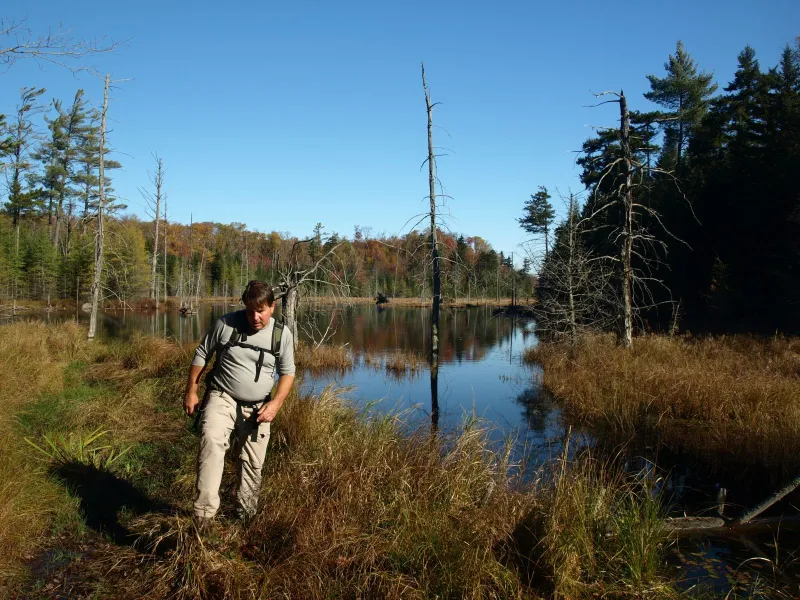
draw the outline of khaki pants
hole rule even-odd
[[[236,447],[240,451],[237,465],[238,475],[237,508],[240,517],[252,517],[256,512],[262,476],[261,474],[270,435],[270,423],[255,424],[255,414],[261,405],[250,407],[237,404],[233,398],[224,392],[211,391],[201,418],[202,430],[198,462],[197,493],[194,505],[194,514],[199,517],[211,518],[217,513],[220,503],[219,490],[223,473],[225,454],[230,445],[231,433],[235,434]]]

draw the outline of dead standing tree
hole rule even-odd
[[[166,199],[163,193],[163,186],[164,172],[163,161],[156,153],[152,156],[156,162],[156,168],[154,172],[148,173],[149,178],[154,188],[154,191],[139,189],[140,193],[145,201],[148,209],[154,215],[154,235],[153,250],[151,268],[151,277],[150,294],[151,298],[155,303],[155,308],[158,309],[157,263],[158,259],[159,229],[161,217],[161,202]]]
[[[638,310],[653,307],[656,303],[649,285],[665,286],[663,281],[651,275],[653,265],[659,263],[659,253],[666,254],[667,244],[648,230],[647,222],[657,224],[665,234],[681,243],[685,243],[670,232],[664,225],[658,212],[636,196],[638,192],[647,190],[648,178],[657,173],[676,181],[671,172],[650,166],[638,160],[633,148],[630,116],[624,91],[597,93],[597,97],[612,95],[618,98],[601,103],[618,103],[620,111],[620,125],[617,133],[619,146],[616,150],[616,155],[603,170],[593,192],[594,204],[591,211],[581,221],[584,233],[602,230],[607,232],[607,240],[616,250],[616,254],[605,255],[597,258],[614,265],[616,271],[618,319],[617,332],[619,343],[625,347],[632,347],[634,322]],[[586,159],[585,164],[590,164],[591,160]],[[607,218],[613,214],[615,219]]]
[[[104,245],[104,224],[105,190],[105,174],[104,170],[105,164],[104,158],[105,152],[108,98],[110,75],[106,74],[105,78],[103,107],[101,113],[101,127],[99,149],[99,194],[97,214],[97,229],[95,243],[95,265],[93,281],[91,287],[91,309],[88,333],[88,339],[93,340],[95,336],[102,278]]]
[[[105,213],[108,207],[113,210],[114,206],[107,201],[105,174],[106,162],[105,158],[107,137],[107,117],[110,85],[112,82],[108,73],[104,78],[104,97],[102,109],[100,114],[101,122],[99,145],[98,201],[97,212],[97,229],[95,237],[95,245],[94,260],[95,264],[93,280],[90,290],[90,301],[91,305],[88,335],[88,340],[93,340],[96,333],[97,318],[101,296],[104,260],[104,244],[105,240],[104,225]],[[115,82],[127,81],[123,79]]]
[[[431,319],[431,370],[432,376],[438,369],[439,347],[439,316],[441,297],[441,282],[436,220],[436,200],[435,185],[436,181],[435,166],[435,158],[432,133],[433,126],[432,115],[433,108],[437,103],[432,104],[426,82],[424,64],[423,62],[421,66],[423,88],[425,97],[427,116],[427,131],[428,153],[427,159],[428,169],[430,214],[430,251],[433,274],[432,312]]]
[[[297,345],[298,335],[298,327],[297,316],[299,305],[301,288],[304,284],[315,283],[322,283],[328,285],[333,285],[328,281],[321,281],[317,276],[317,272],[330,271],[325,266],[341,243],[335,244],[312,265],[304,268],[299,266],[296,251],[299,245],[310,243],[317,238],[311,238],[304,240],[299,240],[294,243],[285,269],[280,272],[280,278],[277,287],[276,299],[281,299],[282,315],[286,326],[290,329],[293,335],[294,344]]]

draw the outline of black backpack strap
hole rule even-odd
[[[276,320],[273,328],[271,348],[270,350],[261,347],[246,343],[248,336],[246,332],[249,327],[244,311],[240,311],[237,315],[236,319],[231,326],[233,330],[228,340],[224,343],[219,343],[215,350],[216,354],[216,360],[214,364],[214,368],[209,375],[208,380],[212,382],[221,362],[228,350],[233,346],[237,346],[257,351],[259,355],[256,365],[256,369],[255,382],[259,381],[261,370],[263,366],[265,353],[270,353],[275,357],[276,363],[280,355],[281,341],[285,325],[282,320]]]
[[[264,358],[264,354],[265,352],[263,348],[259,348],[259,357],[256,366],[255,382],[258,382],[260,375],[261,370],[263,366]]]
[[[275,321],[272,337],[271,346],[271,353],[274,355],[277,368],[277,362],[280,356],[281,341],[285,325],[282,319]]]
[[[216,358],[214,363],[214,367],[207,377],[207,381],[212,382],[220,367],[223,359],[225,355],[232,346],[239,345],[241,340],[248,338],[245,332],[247,325],[245,312],[241,311],[237,311],[232,323],[228,325],[233,329],[227,341],[218,343],[215,349]]]

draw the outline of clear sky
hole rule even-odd
[[[775,65],[784,46],[800,33],[800,0],[671,2],[399,1],[189,2],[141,0],[137,2],[3,0],[0,17],[22,19],[36,33],[63,25],[78,37],[129,41],[112,55],[94,58],[93,64],[116,79],[131,78],[113,91],[109,112],[113,129],[109,138],[124,169],[114,173],[114,185],[134,213],[145,216],[139,188],[147,185],[155,151],[165,160],[170,220],[243,222],[252,230],[308,236],[318,221],[330,232],[352,237],[354,224],[372,228],[373,234],[404,234],[426,208],[427,172],[419,169],[426,155],[426,119],[419,64],[424,61],[435,110],[435,144],[446,147],[449,155],[439,160],[439,175],[449,196],[447,227],[454,232],[481,236],[498,250],[518,253],[526,235],[516,223],[526,199],[540,184],[564,192],[581,190],[574,153],[592,132],[591,125],[614,125],[616,107],[586,108],[595,101],[591,92],[624,89],[632,109],[653,109],[641,96],[648,88],[646,74],[664,75],[664,63],[680,38],[701,69],[714,72],[721,89],[732,77],[738,54],[747,43],[755,48],[763,69]],[[0,112],[12,112],[21,86],[41,86],[68,105],[80,86],[97,105],[102,101],[102,81],[83,73],[77,77],[55,67],[21,61],[0,77]]]

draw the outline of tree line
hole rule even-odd
[[[324,265],[304,287],[307,295],[338,295],[431,298],[431,265],[427,247],[429,231],[412,231],[401,236],[373,235],[371,227],[355,226],[351,237],[326,232],[320,223],[303,240],[284,232],[263,233],[249,230],[244,223],[179,223],[168,219],[164,178],[167,169],[157,156],[149,189],[141,190],[154,217],[148,220],[120,213],[126,208],[115,195],[106,174],[106,209],[110,214],[105,223],[103,297],[132,305],[146,299],[163,301],[166,296],[186,299],[211,296],[238,296],[248,279],[256,278],[277,284],[286,268],[307,268],[326,255]],[[84,93],[79,90],[69,106],[55,100],[46,111],[36,103],[43,91],[25,88],[17,116],[1,121],[3,145],[0,155],[9,190],[0,215],[0,293],[3,299],[87,301],[92,281],[97,220],[98,153],[96,113],[87,108]],[[533,283],[527,262],[520,268],[512,268],[512,257],[496,251],[480,236],[466,236],[439,230],[443,294],[447,300],[532,295]],[[47,135],[40,135],[33,118],[41,114]],[[120,167],[120,162],[105,159],[106,169]]]
[[[787,44],[777,65],[763,69],[750,45],[740,52],[736,71],[720,91],[709,73],[701,70],[681,42],[666,63],[664,75],[647,75],[650,89],[643,97],[655,105],[653,110],[630,109],[623,90],[598,96],[598,105],[617,104],[620,109],[619,125],[598,129],[596,135],[584,143],[578,161],[585,190],[578,194],[563,194],[566,216],[556,225],[551,194],[543,186],[525,205],[519,225],[547,241],[538,265],[539,324],[554,335],[575,335],[585,328],[615,331],[625,340],[626,295],[631,306],[631,327],[638,329],[787,332],[800,331],[800,121],[800,37],[793,46]]]

